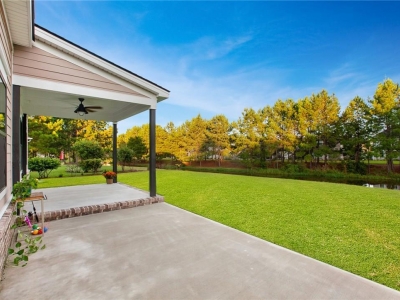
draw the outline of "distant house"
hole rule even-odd
[[[21,176],[27,172],[27,115],[43,115],[64,118],[79,118],[114,122],[114,138],[117,133],[117,122],[149,109],[150,137],[150,196],[155,196],[156,191],[155,180],[155,115],[157,103],[170,97],[168,90],[101,57],[33,23],[34,8],[31,0],[12,1],[4,0],[0,6],[0,214],[0,271],[3,267],[12,233],[10,227],[13,221],[12,214],[11,193],[13,184],[20,180]],[[104,109],[88,114],[76,110],[80,97],[84,99],[83,106],[100,106]],[[116,146],[114,142],[114,155],[116,155]],[[116,158],[113,166],[116,170]]]

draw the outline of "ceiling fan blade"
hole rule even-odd
[[[103,107],[99,106],[86,106],[86,108],[93,109],[103,109]]]
[[[96,112],[96,110],[92,110],[92,109],[86,107],[86,109],[85,107],[86,112],[91,112],[89,113]]]

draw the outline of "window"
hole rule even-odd
[[[6,128],[7,124],[6,122],[7,118],[6,111],[7,113],[6,106],[6,89],[4,83],[0,76],[0,192],[6,187],[7,179],[6,181],[7,175],[7,149],[6,151],[7,143],[7,132]]]

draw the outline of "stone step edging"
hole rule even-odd
[[[156,196],[147,198],[132,200],[102,204],[86,206],[71,208],[63,209],[52,211],[45,211],[44,216],[45,222],[83,216],[100,213],[118,210],[131,208],[158,203],[164,202],[164,196]],[[41,213],[38,213],[39,220],[41,220]]]

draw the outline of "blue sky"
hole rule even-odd
[[[65,38],[170,90],[170,98],[157,106],[157,124],[164,126],[171,120],[177,126],[199,114],[208,119],[218,114],[224,114],[231,121],[237,120],[246,106],[257,109],[274,104],[277,99],[299,99],[325,89],[337,96],[343,110],[356,95],[365,99],[372,97],[378,84],[388,77],[400,84],[400,2],[257,2],[165,1],[49,1],[35,0],[36,23]],[[119,132],[123,133],[130,127],[148,122],[148,113],[146,112],[119,122]]]

